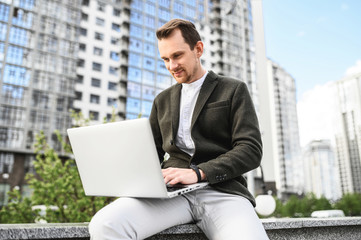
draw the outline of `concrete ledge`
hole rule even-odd
[[[361,239],[361,217],[347,217],[343,218],[332,218],[322,219],[308,218],[286,219],[263,219],[262,221],[268,235],[271,240],[309,240],[313,239],[322,240],[339,239],[348,240]],[[35,240],[40,239],[87,240],[89,240],[88,223],[71,223],[55,224],[52,223],[48,224],[0,224],[0,240],[11,239],[30,239]],[[207,239],[200,229],[193,224],[187,224],[170,228],[149,238],[149,240],[164,239]]]

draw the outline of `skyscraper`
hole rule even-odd
[[[273,61],[269,60],[268,63],[268,79],[270,87],[269,92],[271,98],[269,99],[272,110],[271,112],[270,121],[274,122],[273,128],[274,136],[274,142],[273,157],[276,185],[279,197],[286,197],[290,194],[296,194],[303,193],[303,163],[301,157],[299,138],[298,123],[296,103],[296,92],[295,81],[289,73]]]
[[[342,194],[355,192],[357,193],[361,193],[361,73],[348,76],[336,82],[335,85],[337,97],[336,101],[337,105],[335,110],[336,120],[335,132],[336,148],[337,157],[339,169]]]
[[[0,176],[0,187],[6,190],[9,186],[22,185],[24,173],[31,170],[31,160],[33,156],[32,146],[35,140],[35,135],[43,130],[48,141],[56,150],[60,150],[60,145],[54,131],[59,130],[61,135],[66,136],[66,128],[72,125],[68,110],[72,108],[72,101],[74,94],[74,88],[78,43],[77,33],[80,16],[80,4],[76,0],[56,1],[43,1],[27,0],[9,1],[0,1],[0,87],[1,91],[0,114],[0,173],[11,174],[9,179]]]
[[[314,140],[306,146],[305,150],[303,154],[303,159],[305,167],[305,180],[304,184],[306,192],[312,192],[318,197],[325,196],[327,199],[336,200],[340,197],[339,186],[339,181],[335,156],[334,152],[331,146],[330,140]]]

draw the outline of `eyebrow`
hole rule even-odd
[[[170,58],[174,57],[175,55],[179,55],[184,53],[184,51],[180,50],[181,51],[177,51],[171,54]],[[160,57],[163,59],[168,59],[168,57]]]

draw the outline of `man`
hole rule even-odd
[[[207,72],[201,65],[200,58],[203,53],[203,44],[195,27],[191,22],[179,19],[173,19],[157,30],[159,53],[169,71],[178,83],[162,92],[155,98],[150,118],[153,133],[160,160],[167,152],[170,158],[162,163],[164,180],[168,184],[190,184],[202,181],[209,181],[209,187],[170,199],[148,199],[120,198],[99,211],[92,220],[89,226],[92,239],[143,239],[172,226],[193,222],[199,226],[208,238],[225,240],[236,239],[268,239],[264,229],[254,210],[255,200],[247,189],[243,174],[259,166],[262,154],[262,146],[256,113],[245,83],[237,80],[220,76],[211,71]]]

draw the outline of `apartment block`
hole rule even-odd
[[[361,193],[361,72],[347,77],[346,77],[334,83],[336,95],[335,120],[336,120],[335,133],[335,142],[342,194],[351,193]]]
[[[273,123],[273,127],[272,132],[274,133],[272,137],[273,141],[273,154],[272,158],[275,177],[276,186],[278,190],[278,194],[280,198],[286,198],[291,194],[303,194],[304,190],[303,183],[304,179],[303,166],[303,161],[301,157],[297,111],[296,100],[296,88],[294,78],[279,65],[271,60],[268,60],[268,71],[269,95],[270,107],[272,110],[270,113],[270,119]]]
[[[332,200],[336,200],[340,198],[340,193],[337,163],[336,160],[334,151],[331,145],[330,140],[314,140],[307,145],[303,154],[303,158],[305,170],[305,180],[304,184],[305,188],[305,192],[312,192],[319,198],[322,196],[328,199]]]

